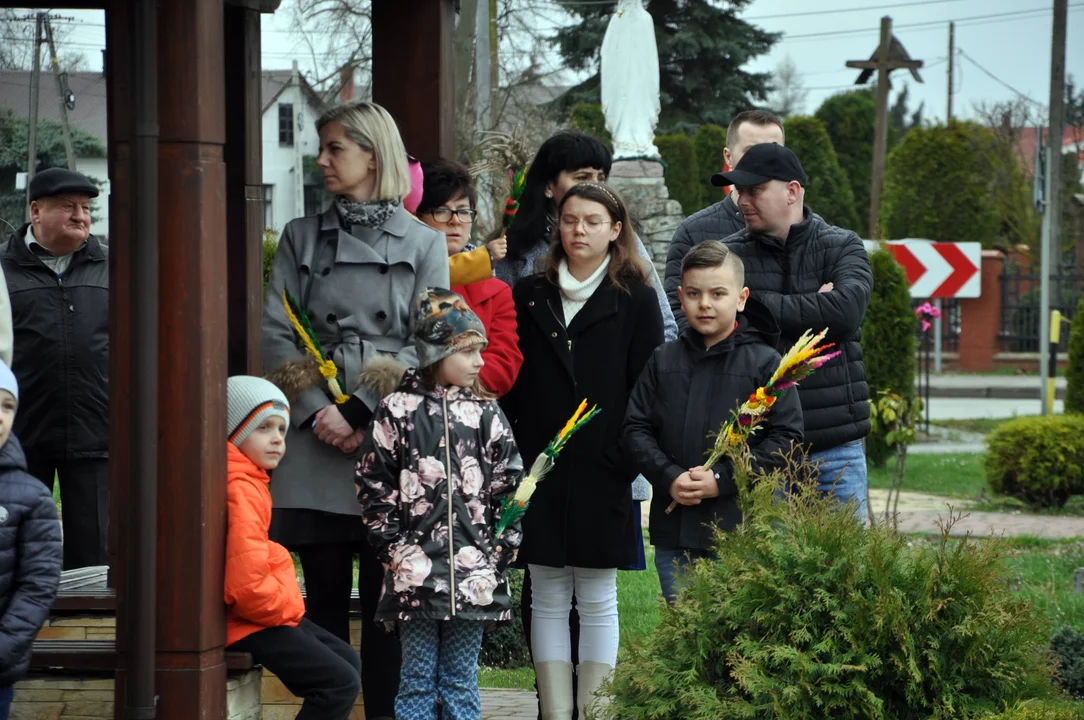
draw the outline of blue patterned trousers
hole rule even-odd
[[[402,666],[399,692],[395,704],[396,720],[436,720],[438,696],[442,705],[442,720],[478,720],[481,716],[481,702],[478,686],[478,662],[485,623],[480,621],[453,620],[447,621],[411,620],[398,623],[402,654]]]

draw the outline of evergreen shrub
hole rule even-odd
[[[269,229],[265,229],[263,236],[262,247],[263,286],[266,291],[271,273],[274,259],[278,245],[278,240],[277,235],[274,230]]]
[[[916,319],[913,312],[906,273],[891,254],[885,250],[880,249],[870,254],[870,263],[873,276],[873,289],[862,327],[863,358],[870,395],[876,398],[881,391],[889,390],[906,400],[914,399],[916,336]],[[866,442],[867,459],[876,466],[883,466],[892,453],[892,449],[885,441],[883,432],[869,435]]]
[[[612,154],[613,150],[612,136],[607,128],[601,104],[582,102],[576,104],[569,113],[568,120],[568,125],[572,128],[579,130],[600,140]]]
[[[772,502],[784,484],[778,479],[760,479],[743,499],[744,521],[740,527],[715,539],[716,558],[692,565],[678,603],[663,610],[660,625],[628,648],[608,690],[612,700],[612,717],[628,720],[699,720],[825,718],[883,719],[977,718],[1027,698],[1053,696],[1047,627],[1028,601],[1011,596],[1002,573],[1002,546],[999,541],[950,540],[946,528],[938,542],[915,544],[884,525],[866,529],[849,508],[801,484],[793,485],[789,502]]]
[[[691,137],[681,132],[656,136],[655,142],[665,166],[665,181],[670,198],[680,202],[684,215],[691,215],[703,207],[703,195],[695,145]]]
[[[987,480],[993,492],[1017,498],[1036,508],[1063,506],[1070,496],[1084,493],[1084,415],[1061,415],[1020,418],[1001,425],[987,436],[987,452],[984,463]]]
[[[707,207],[724,199],[722,188],[718,188],[711,185],[711,176],[722,170],[724,163],[724,150],[726,146],[726,129],[718,125],[708,123],[698,126],[693,138],[697,156],[700,178],[700,184],[702,192],[701,200],[702,206]]]
[[[847,229],[855,229],[858,225],[856,206],[850,183],[846,173],[841,167],[831,140],[823,123],[818,118],[797,116],[788,118],[785,123],[786,146],[793,151],[800,161],[808,179],[805,198],[805,204],[831,224]]]
[[[1084,634],[1069,626],[1065,626],[1060,629],[1051,640],[1051,652],[1057,663],[1057,677],[1059,685],[1068,693],[1078,699],[1084,699]],[[1080,713],[1084,716],[1084,707]]]
[[[513,613],[513,622],[501,623],[484,635],[479,664],[484,667],[506,669],[522,668],[530,665],[530,655],[524,636],[524,631],[521,614],[521,603],[523,579],[523,570],[511,569],[507,572]]]
[[[1076,306],[1070,329],[1068,362],[1065,371],[1067,383],[1067,389],[1064,406],[1066,413],[1084,414],[1084,296]]]

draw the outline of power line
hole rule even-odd
[[[1043,104],[1034,100],[999,78],[976,61],[963,50],[959,49],[959,54],[970,62],[978,69],[990,78],[1004,87],[1008,89],[1024,100],[1038,107],[1045,108]]]
[[[1003,13],[999,13],[951,19],[894,25],[893,30],[938,27],[942,27],[949,22],[954,22],[958,25],[969,22],[993,19],[1018,18],[1025,15],[1040,17],[1051,12],[1051,8],[1033,8],[1033,9]],[[877,32],[877,28],[870,27],[802,34],[784,34],[784,40],[793,40],[807,38],[823,38],[835,36],[858,34],[864,33],[869,34]],[[1069,4],[1068,8],[1077,8],[1084,7],[1084,2]]]

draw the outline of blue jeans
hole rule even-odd
[[[478,686],[478,664],[485,623],[480,621],[452,620],[448,621],[412,620],[398,623],[402,654],[402,665],[399,692],[395,702],[396,720],[436,720],[438,695],[442,705],[442,720],[477,720],[481,715],[481,701]]]
[[[714,553],[710,550],[680,549],[662,549],[656,548],[654,561],[662,589],[663,596],[668,604],[673,604],[679,594],[681,576],[692,562],[698,559],[714,557]]]
[[[868,490],[867,468],[863,442],[858,440],[823,451],[811,454],[809,460],[811,464],[819,464],[818,489],[824,493],[833,493],[842,503],[852,499],[858,503],[855,517],[865,522]]]
[[[14,690],[12,685],[4,688],[0,688],[0,720],[8,720],[11,706],[14,696]]]

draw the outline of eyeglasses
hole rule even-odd
[[[582,223],[586,234],[596,234],[600,232],[605,225],[611,225],[614,223],[592,217],[580,219],[574,216],[562,216],[560,219],[560,225],[562,229],[569,230],[574,230]]]
[[[437,222],[448,223],[454,214],[461,223],[467,224],[472,223],[477,214],[475,210],[471,209],[463,209],[453,210],[446,207],[439,207],[428,211]]]

